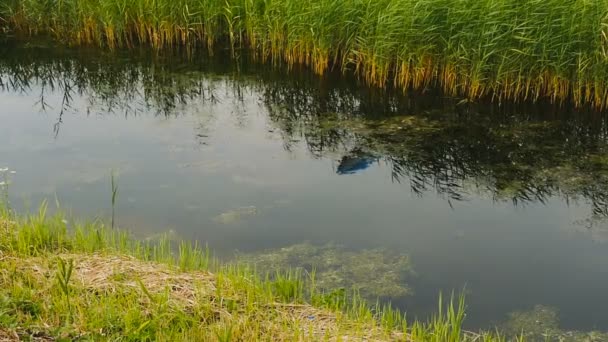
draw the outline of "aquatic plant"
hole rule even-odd
[[[40,0],[3,0],[0,4],[0,16],[15,33],[22,36],[48,35],[68,44],[96,44],[115,48],[149,45],[157,49],[176,49],[182,47],[189,51],[202,46],[212,53],[227,47],[237,56],[244,50],[251,51],[258,60],[291,66],[304,64],[320,74],[332,69],[355,74],[368,83],[382,87],[393,86],[404,90],[437,87],[447,94],[462,96],[472,100],[488,98],[498,102],[536,100],[542,99],[558,103],[570,102],[577,106],[587,105],[601,110],[608,105],[608,36],[607,32],[608,4],[604,1],[520,0],[458,0],[313,0],[304,2],[291,0],[176,0],[172,1],[66,0],[59,2]]]
[[[240,222],[246,218],[254,216],[258,214],[258,209],[254,206],[247,206],[245,207],[240,207],[235,209],[231,209],[223,212],[217,216],[213,217],[213,221],[217,223],[226,225],[235,224]]]
[[[608,333],[597,331],[584,332],[580,331],[570,331],[559,328],[559,318],[558,311],[554,308],[541,305],[536,305],[531,310],[525,311],[518,311],[510,313],[508,319],[503,325],[503,329],[510,337],[521,336],[527,340],[536,341],[590,342],[598,342],[608,340]]]
[[[242,262],[253,265],[259,272],[284,272],[291,269],[300,269],[308,274],[314,274],[314,280],[315,286],[318,290],[330,293],[342,289],[349,293],[355,292],[362,297],[370,301],[376,301],[379,297],[395,299],[410,294],[412,290],[406,286],[407,278],[413,274],[412,266],[407,255],[392,253],[387,250],[379,249],[356,251],[351,251],[339,246],[330,244],[321,246],[316,246],[309,243],[303,243],[253,254],[240,255],[238,259]]]

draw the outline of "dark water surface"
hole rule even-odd
[[[43,198],[57,199],[76,216],[109,216],[110,172],[114,169],[119,176],[118,224],[144,237],[172,230],[178,238],[202,240],[221,256],[229,257],[236,251],[248,254],[305,243],[312,246],[339,245],[347,251],[378,250],[410,256],[412,271],[404,279],[412,293],[392,300],[420,317],[435,309],[438,293],[466,288],[469,327],[485,327],[506,320],[508,312],[528,310],[539,304],[558,309],[563,328],[608,330],[608,223],[608,148],[606,119],[598,114],[565,112],[542,106],[492,107],[468,104],[432,95],[398,96],[359,87],[351,80],[317,77],[305,72],[272,70],[244,62],[228,63],[224,57],[193,56],[191,60],[136,51],[124,54],[3,43],[0,47],[0,166],[18,170],[10,189],[14,204],[36,207]]]

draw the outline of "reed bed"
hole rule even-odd
[[[308,66],[320,75],[333,68],[355,74],[373,86],[413,89],[439,88],[448,95],[461,96],[471,100],[488,99],[499,102],[548,100],[555,103],[604,109],[608,106],[608,0],[308,0],[50,0],[0,0],[0,21],[16,34],[28,36],[45,34],[70,44],[97,44],[111,48],[149,45],[157,49],[206,47],[210,52],[229,47],[234,51],[248,50],[262,61]]]

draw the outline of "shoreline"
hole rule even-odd
[[[39,213],[26,217],[18,217],[5,211],[0,217],[0,328],[0,339],[11,341],[26,340],[52,341],[65,339],[74,340],[110,340],[118,338],[130,340],[204,340],[223,341],[256,340],[344,341],[348,340],[405,341],[504,341],[493,333],[470,333],[460,329],[464,318],[464,297],[440,300],[441,311],[429,322],[408,321],[403,314],[389,306],[370,305],[355,295],[338,299],[334,293],[317,292],[313,281],[298,273],[288,272],[262,276],[246,266],[234,264],[221,264],[210,257],[210,251],[182,242],[174,252],[166,239],[153,243],[134,240],[124,231],[110,229],[99,223],[71,223],[75,228],[68,231],[65,217],[60,214],[48,218],[44,205]]]

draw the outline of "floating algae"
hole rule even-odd
[[[156,233],[150,235],[145,238],[145,241],[150,242],[163,242],[161,241],[170,242],[179,242],[183,240],[175,230],[171,229],[170,230],[162,232]]]
[[[255,206],[247,206],[245,207],[241,207],[234,209],[229,210],[222,213],[214,217],[213,220],[217,223],[229,225],[227,224],[234,224],[238,223],[242,221],[247,217],[255,216],[259,212]]]
[[[509,315],[509,320],[504,324],[504,329],[510,336],[518,336],[523,335],[527,341],[549,341],[572,342],[596,342],[608,340],[608,333],[593,331],[589,332],[573,331],[567,331],[559,328],[559,318],[557,310],[553,308],[541,305],[537,305],[532,310],[523,312],[514,312]]]
[[[308,243],[304,243],[261,253],[241,256],[242,261],[256,266],[258,270],[270,272],[298,268],[310,272],[315,271],[315,281],[318,288],[325,291],[332,291],[342,289],[357,290],[363,298],[374,300],[380,297],[387,298],[396,298],[406,296],[412,292],[406,284],[406,279],[414,273],[407,255],[393,253],[384,249],[376,249],[356,251],[351,251],[339,246],[330,244],[322,246],[316,246]]]

